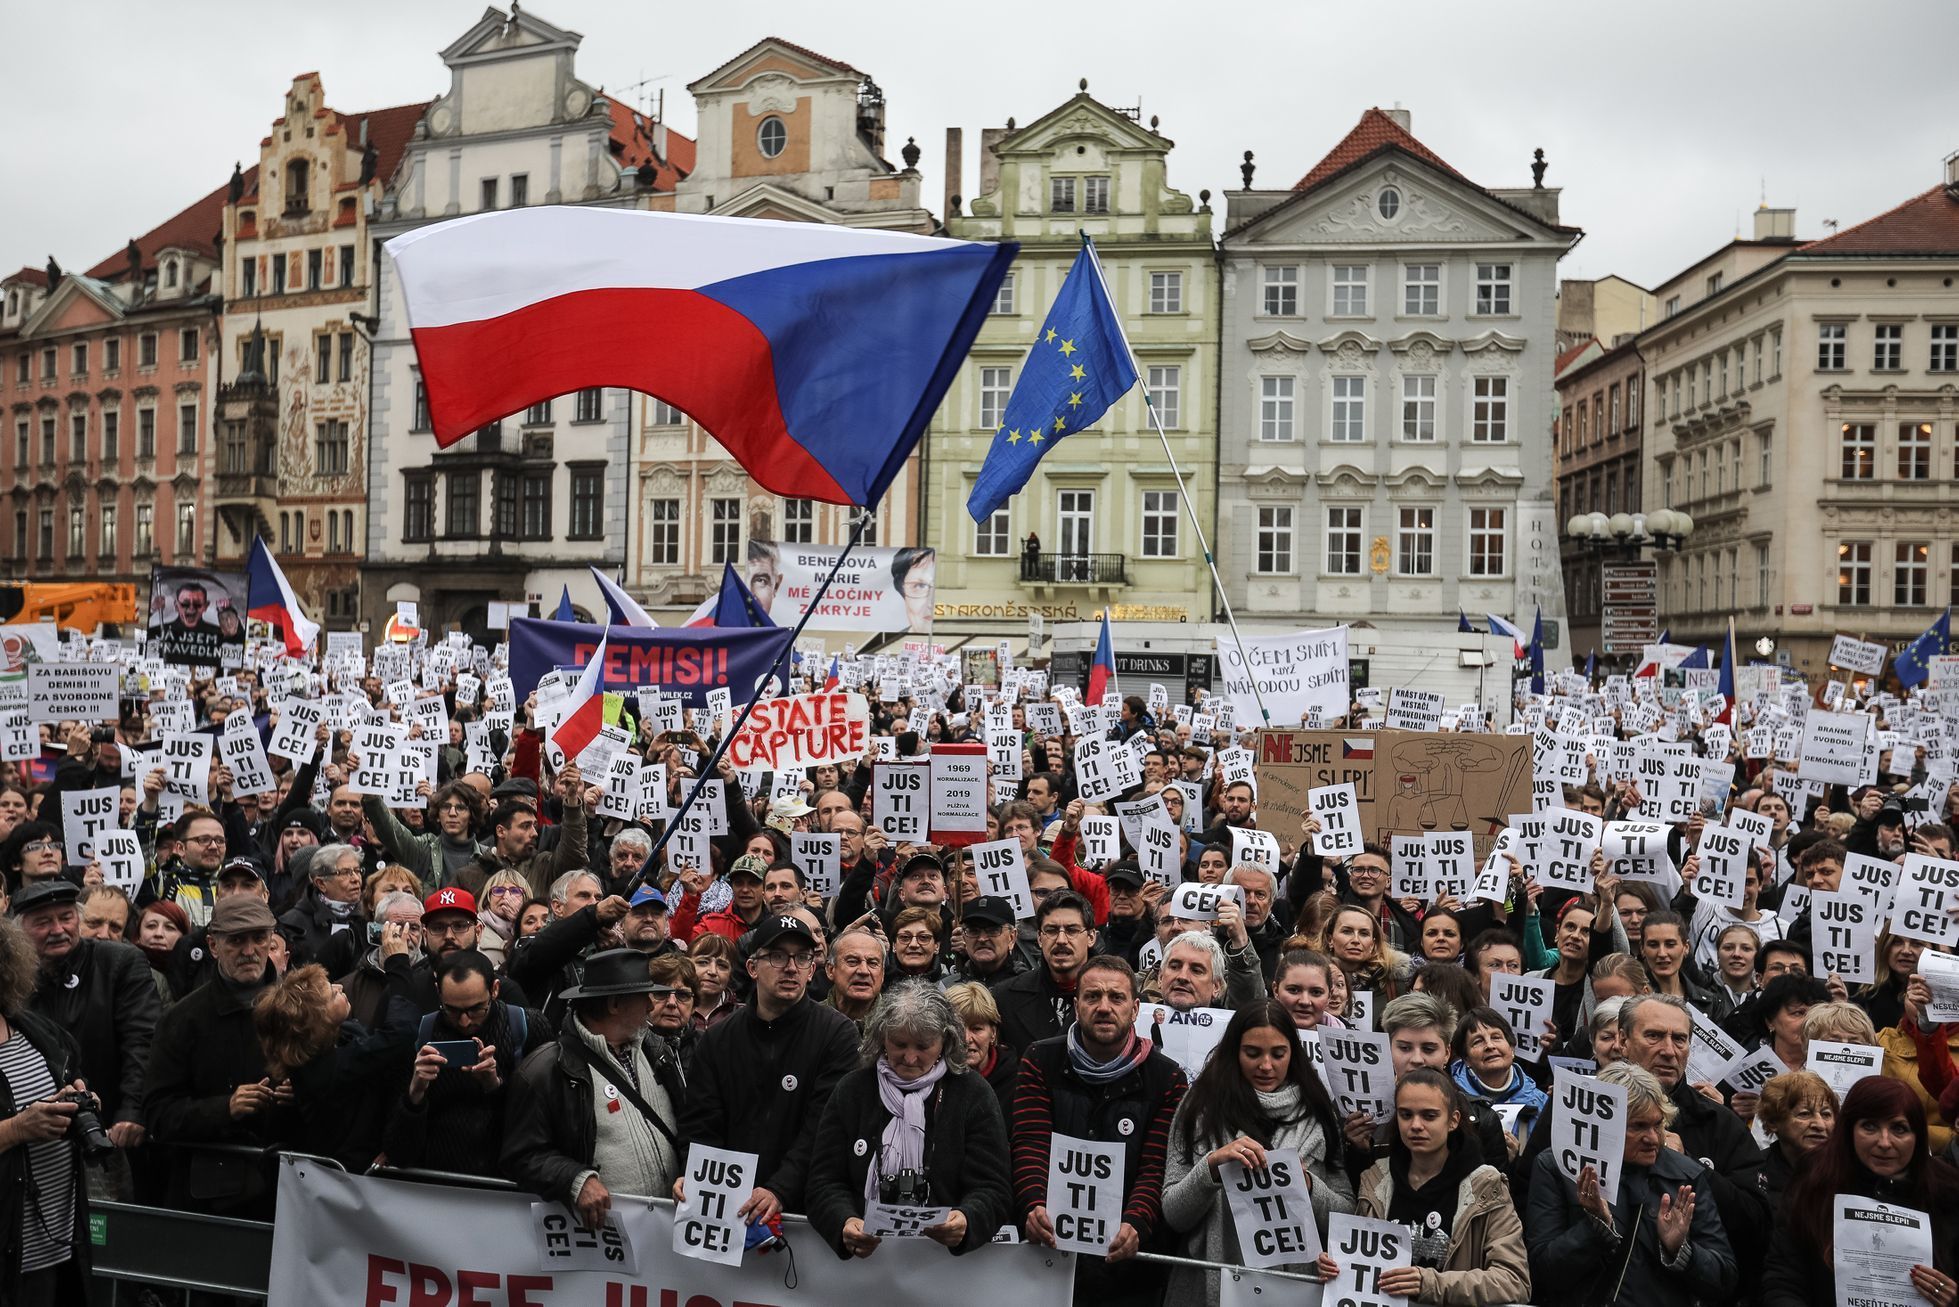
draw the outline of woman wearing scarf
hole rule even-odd
[[[1268,1149],[1296,1149],[1322,1238],[1329,1214],[1354,1211],[1354,1196],[1339,1157],[1341,1138],[1336,1111],[1317,1075],[1298,1052],[1295,1016],[1277,1001],[1266,1000],[1242,1006],[1229,1023],[1220,1042],[1183,1099],[1172,1122],[1162,1205],[1166,1223],[1184,1235],[1184,1256],[1227,1264],[1242,1263],[1221,1170],[1228,1161],[1263,1169]],[[1215,1306],[1219,1300],[1218,1273],[1179,1267],[1170,1272],[1165,1307]]]
[[[1454,1058],[1450,1070],[1456,1084],[1468,1095],[1491,1104],[1505,1118],[1511,1157],[1515,1157],[1547,1101],[1547,1094],[1516,1063],[1515,1035],[1507,1019],[1490,1007],[1476,1007],[1467,1014],[1455,1033]]]
[[[928,983],[909,980],[887,990],[865,1022],[862,1050],[864,1065],[837,1083],[816,1132],[807,1193],[809,1221],[842,1258],[872,1256],[880,1242],[864,1221],[873,1203],[944,1208],[945,1218],[922,1233],[959,1255],[986,1244],[1011,1215],[1006,1128],[992,1087],[969,1071],[963,1022],[943,992]]]
[[[1414,1068],[1401,1077],[1395,1091],[1396,1123],[1387,1154],[1365,1172],[1356,1190],[1359,1215],[1405,1226],[1411,1233],[1412,1265],[1385,1272],[1378,1287],[1385,1294],[1405,1295],[1419,1302],[1475,1307],[1527,1301],[1531,1288],[1522,1224],[1501,1170],[1486,1163],[1474,1132],[1465,1130],[1469,1108],[1459,1087],[1436,1068]]]
[[[506,965],[509,949],[517,934],[517,917],[529,893],[529,885],[526,879],[514,871],[502,870],[492,875],[486,883],[483,894],[484,906],[478,915],[480,929],[477,946],[500,971]]]

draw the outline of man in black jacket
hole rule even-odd
[[[673,1124],[685,1092],[677,1054],[647,1026],[655,995],[671,989],[650,979],[646,954],[619,948],[595,954],[587,961],[584,982],[559,996],[572,1005],[556,1041],[543,1046],[519,1068],[508,1095],[502,1155],[503,1170],[522,1187],[574,1209],[588,1230],[601,1228],[611,1204],[611,1184],[624,1192],[656,1196],[678,1181],[683,1156]],[[652,1116],[631,1100],[637,1095]]]
[[[960,931],[964,949],[955,962],[956,979],[977,982],[991,986],[999,984],[1030,969],[1031,964],[1017,942],[1013,906],[1009,901],[996,897],[980,897],[963,904],[960,916]]]
[[[772,1222],[784,1210],[801,1210],[816,1126],[837,1082],[858,1064],[858,1029],[849,1018],[808,998],[807,986],[816,958],[816,940],[808,925],[793,915],[765,917],[755,930],[746,969],[755,982],[754,1000],[703,1033],[694,1052],[680,1134],[687,1142],[759,1154],[758,1184],[736,1213],[749,1224]],[[674,1197],[684,1197],[677,1183]]]
[[[1094,951],[1096,943],[1093,912],[1086,899],[1072,891],[1062,890],[1049,894],[1036,909],[1037,937],[1042,957],[1038,965],[993,987],[992,993],[1001,1014],[1000,1040],[1023,1055],[1033,1043],[1063,1034],[1074,1019],[1075,977]]]
[[[126,1149],[142,1143],[143,1080],[162,1007],[145,957],[130,944],[81,937],[77,903],[80,892],[68,881],[59,879],[29,884],[14,901],[14,912],[40,959],[38,983],[29,1007],[67,1031],[79,1045],[82,1076],[102,1101],[101,1117],[113,1142]]]

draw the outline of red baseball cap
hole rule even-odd
[[[463,888],[443,888],[430,893],[425,899],[423,905],[425,919],[440,912],[462,912],[474,917],[479,912],[473,893]]]

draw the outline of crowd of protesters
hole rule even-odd
[[[1240,888],[1210,920],[1185,919],[1124,838],[1113,859],[1091,859],[1082,822],[1114,808],[1080,799],[1073,735],[1037,735],[1015,703],[1024,779],[996,784],[986,837],[1021,841],[1033,915],[985,894],[961,849],[893,839],[872,820],[875,753],[777,782],[719,766],[724,831],[694,866],[656,848],[664,822],[599,817],[600,788],[572,762],[553,768],[530,701],[468,749],[484,711],[433,677],[450,728],[415,806],[359,792],[352,732],[322,724],[310,759],[271,758],[273,788],[248,795],[214,762],[204,798],[166,821],[145,718],[54,726],[40,765],[0,764],[0,863],[10,908],[0,944],[0,1303],[77,1302],[90,1196],[270,1220],[275,1189],[252,1149],[322,1154],[341,1163],[502,1177],[598,1225],[618,1194],[683,1195],[686,1151],[696,1143],[758,1154],[758,1180],[739,1212],[752,1225],[800,1212],[838,1257],[876,1257],[869,1205],[895,1201],[949,1209],[924,1236],[962,1255],[1007,1232],[1037,1244],[1056,1240],[1046,1189],[1054,1133],[1119,1145],[1126,1157],[1121,1215],[1104,1255],[1076,1259],[1079,1303],[1218,1303],[1218,1265],[1242,1261],[1220,1169],[1296,1149],[1318,1227],[1343,1212],[1408,1226],[1413,1264],[1382,1276],[1379,1291],[1431,1303],[1833,1304],[1832,1196],[1853,1193],[1932,1213],[1934,1256],[1911,1280],[1931,1307],[1953,1307],[1959,1266],[1958,1027],[1936,1023],[1919,941],[1882,930],[1870,983],[1818,973],[1808,895],[1839,888],[1847,856],[1952,858],[1959,784],[1931,811],[1908,810],[1897,795],[1928,780],[1927,750],[1886,752],[1879,786],[1829,787],[1796,812],[1769,781],[1791,765],[1740,756],[1733,787],[1669,834],[1679,892],[1615,877],[1600,857],[1590,893],[1551,890],[1515,855],[1501,902],[1393,898],[1391,857],[1374,842],[1343,859],[1313,853],[1314,821],[1261,808],[1255,781],[1221,779],[1217,753],[1236,739],[1194,740],[1191,712],[1129,696],[1105,734],[1137,750],[1143,779],[1115,800],[1160,797],[1180,833],[1180,878]],[[1616,1189],[1565,1174],[1547,1143],[1555,1057],[1625,1090],[1630,1118]],[[133,893],[66,857],[60,794],[116,784],[145,861]],[[1322,1032],[1360,1026],[1387,1035],[1395,1074],[1392,1119],[1339,1111],[1310,1050]],[[1691,885],[1700,830],[1743,808],[1770,819],[1739,909],[1696,901]],[[943,707],[874,702],[874,730],[900,759],[979,735],[980,708],[955,687]],[[1689,1076],[1693,1022],[1710,1021],[1785,1069],[1752,1093]],[[633,751],[663,766],[673,806],[715,755],[713,730],[657,730],[626,704]],[[268,736],[285,697],[245,671],[191,682],[200,718],[214,727],[244,707]],[[1529,1054],[1489,993],[1500,972],[1541,974],[1555,983],[1553,1018]],[[1150,1012],[1228,1009],[1221,1038],[1199,1064],[1171,1057]],[[1841,1095],[1806,1066],[1815,1039],[1880,1047],[1883,1067]],[[837,893],[814,894],[792,854],[793,834],[838,835]],[[1611,819],[1639,809],[1637,786],[1604,781],[1595,771],[1564,802]],[[1234,828],[1277,837],[1279,872],[1237,858]],[[1298,1270],[1334,1277],[1340,1264],[1325,1255]],[[381,681],[356,690],[389,715]]]

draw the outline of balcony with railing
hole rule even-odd
[[[1119,553],[1054,554],[1053,553],[1022,553],[1020,564],[1020,581],[1027,583],[1057,585],[1126,585],[1127,556]]]

